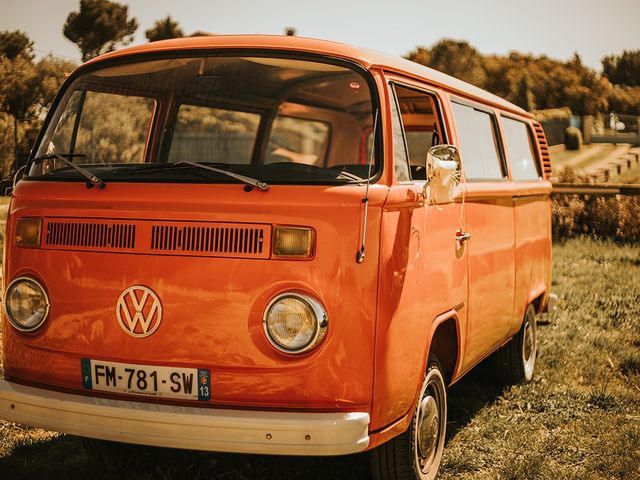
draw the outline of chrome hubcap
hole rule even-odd
[[[436,452],[438,436],[440,427],[440,419],[438,406],[436,400],[432,396],[427,394],[422,400],[419,406],[419,414],[417,428],[418,459],[422,470],[427,470],[432,462]]]
[[[523,336],[522,353],[524,370],[526,379],[528,380],[532,379],[535,362],[536,352],[536,330],[535,319],[526,318],[524,327]]]
[[[528,321],[525,328],[524,337],[524,351],[523,353],[525,361],[530,360],[532,352],[534,339],[533,338],[533,331]]]

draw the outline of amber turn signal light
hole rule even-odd
[[[273,246],[273,255],[277,257],[288,257],[309,258],[313,257],[315,248],[315,233],[311,228],[289,227],[276,227],[275,232]]]
[[[15,236],[14,236],[16,245],[23,247],[38,247],[40,246],[42,219],[38,218],[21,218],[16,221]]]

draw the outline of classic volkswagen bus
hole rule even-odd
[[[26,169],[13,190],[8,219],[3,270],[3,379],[0,383],[0,417],[17,422],[101,440],[214,451],[302,455],[338,455],[371,450],[372,467],[377,478],[434,478],[441,460],[446,424],[446,388],[495,351],[497,372],[508,382],[532,379],[536,356],[536,314],[546,308],[550,298],[550,163],[544,133],[529,113],[480,89],[409,61],[330,42],[288,37],[222,36],[157,42],[104,55],[79,67],[65,82],[50,111]]]

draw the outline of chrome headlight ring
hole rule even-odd
[[[42,326],[48,317],[50,306],[50,302],[46,290],[41,283],[31,277],[25,276],[20,276],[11,281],[6,290],[3,303],[4,311],[11,325],[18,330],[24,332],[33,332]],[[25,312],[30,315],[22,320],[15,317],[17,313],[11,310],[10,304],[13,295],[19,286],[26,286],[31,288],[40,298],[35,307],[31,306],[33,312]],[[26,299],[21,301],[30,302]]]
[[[320,344],[326,335],[328,327],[328,316],[326,311],[319,301],[307,294],[294,291],[290,291],[278,295],[271,300],[265,310],[263,317],[263,327],[265,335],[272,346],[279,351],[288,354],[300,354],[308,352]]]

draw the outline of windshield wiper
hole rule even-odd
[[[247,184],[257,188],[262,191],[267,191],[269,188],[268,184],[259,180],[229,171],[194,162],[187,161],[183,161],[178,163],[183,163],[194,167],[203,169],[214,172],[223,174],[241,181]]]
[[[347,183],[355,183],[359,184],[363,183],[367,180],[353,173],[349,172],[346,170],[339,170],[339,173],[338,178],[346,179],[350,181]]]
[[[233,178],[253,187],[255,187],[262,191],[267,191],[269,188],[268,184],[259,180],[239,174],[226,170],[199,163],[184,160],[177,162],[165,164],[160,164],[141,166],[137,168],[131,169],[127,172],[132,173],[143,172],[148,173],[165,171],[170,170],[175,170],[185,168],[197,168],[222,174]]]
[[[77,165],[70,161],[69,158],[86,157],[86,154],[76,153],[63,154],[51,153],[34,158],[33,161],[38,163],[48,159],[58,159],[68,166],[75,170],[87,179],[91,186],[96,185],[103,189],[105,185],[104,181],[88,170]]]

